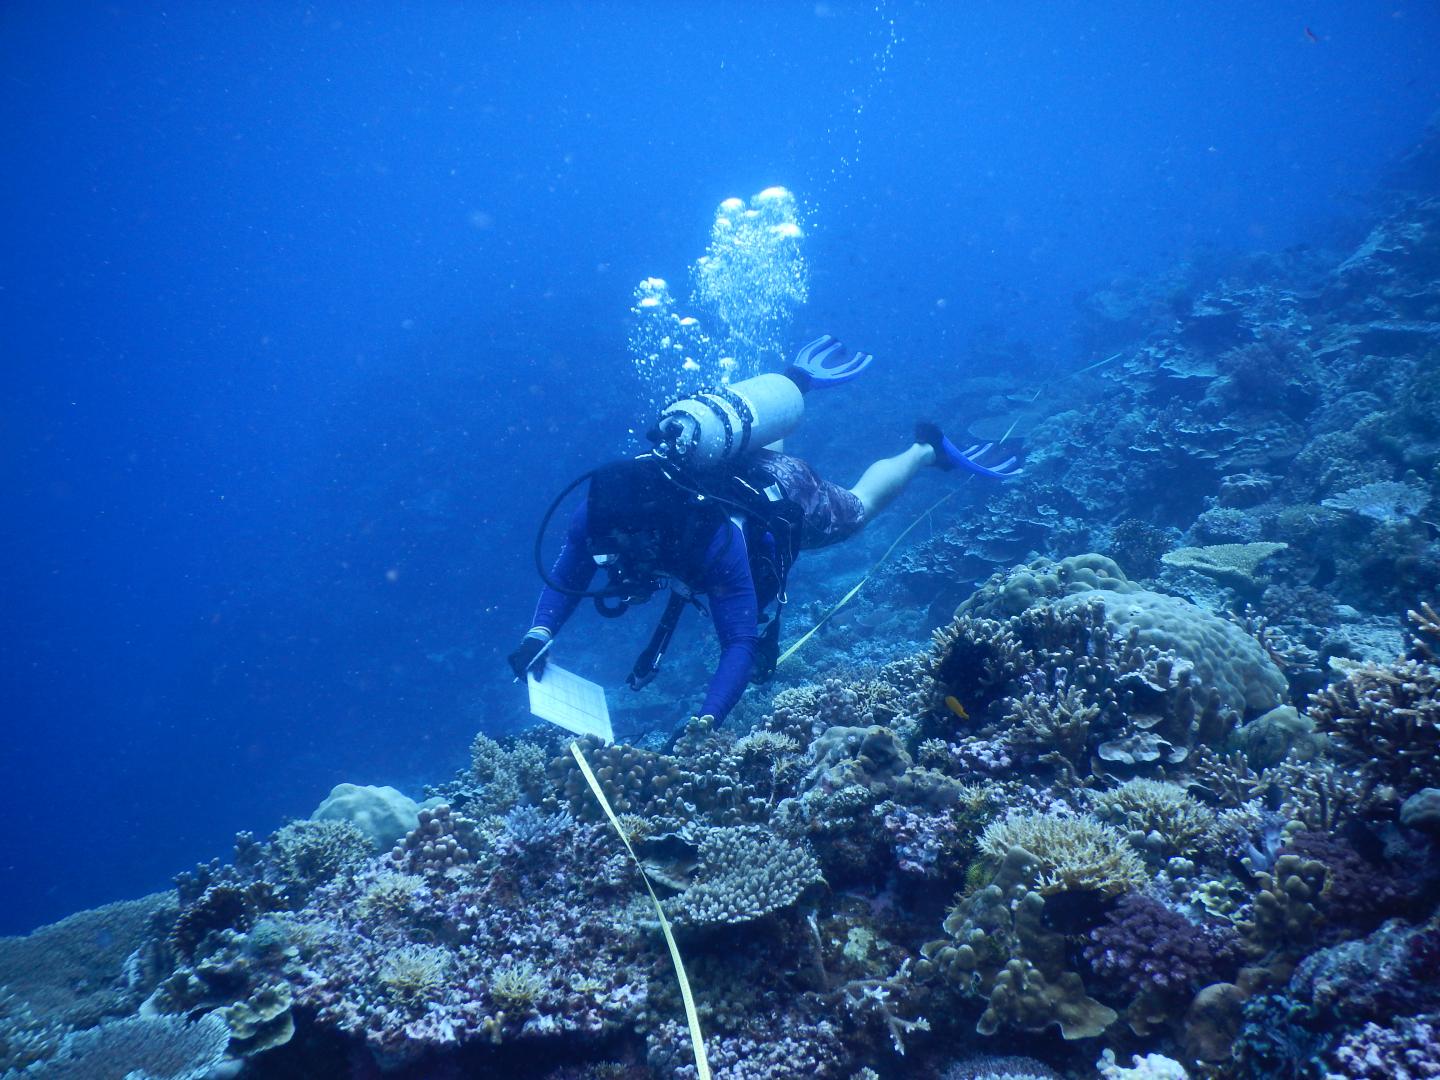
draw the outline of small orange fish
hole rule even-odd
[[[954,695],[947,695],[944,700],[945,705],[960,719],[969,721],[970,717],[962,704]]]

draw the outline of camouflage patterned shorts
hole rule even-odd
[[[853,492],[821,478],[807,462],[795,457],[762,449],[754,454],[761,465],[774,479],[784,494],[801,508],[804,516],[801,545],[805,549],[821,548],[845,540],[859,531],[866,523],[864,506]]]

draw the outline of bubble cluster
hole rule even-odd
[[[726,384],[758,374],[769,363],[784,359],[784,336],[795,310],[808,299],[808,269],[801,251],[804,232],[795,196],[785,187],[766,188],[746,202],[738,198],[725,199],[717,209],[707,251],[691,266],[693,315],[679,310],[666,280],[653,277],[643,280],[634,291],[629,354],[649,397],[648,405],[657,408],[701,384]]]

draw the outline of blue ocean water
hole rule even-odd
[[[1440,16],[1427,4],[833,3],[415,5],[386,11],[353,5],[8,5],[0,13],[0,132],[9,151],[0,179],[0,332],[7,389],[0,427],[6,526],[0,533],[0,703],[6,842],[0,857],[0,934],[19,932],[82,907],[163,887],[176,870],[227,851],[231,836],[305,815],[340,780],[418,788],[457,767],[475,730],[510,731],[525,713],[503,663],[533,604],[532,532],[550,494],[647,420],[626,350],[632,289],[647,274],[678,280],[704,248],[717,203],[784,183],[806,208],[812,298],[794,319],[793,344],[829,330],[880,355],[866,395],[826,400],[798,445],[825,471],[847,479],[906,437],[866,418],[925,412],[955,373],[998,361],[1016,381],[1049,381],[1097,359],[1074,334],[1074,297],[1116,279],[1249,250],[1321,244],[1355,226],[1377,181],[1440,105],[1432,54]],[[613,681],[629,665],[629,646],[615,645]]]

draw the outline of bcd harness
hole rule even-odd
[[[758,460],[732,462],[727,470],[696,476],[651,453],[621,467],[630,474],[611,478],[602,467],[577,478],[556,498],[542,520],[535,547],[537,567],[547,585],[565,594],[592,598],[598,614],[613,619],[665,588],[670,594],[661,617],[625,681],[637,691],[654,679],[686,607],[693,605],[708,615],[691,587],[672,568],[683,563],[685,554],[707,548],[717,529],[733,524],[739,529],[758,598],[773,589],[777,608],[762,632],[771,656],[775,653],[789,570],[799,552],[804,515]],[[603,589],[576,591],[554,581],[546,571],[541,554],[541,539],[562,499],[587,479],[591,480],[588,552],[609,578]],[[760,664],[751,681],[766,681],[773,672],[773,662]],[[727,532],[726,544],[736,542]]]
[[[706,543],[716,528],[730,522],[739,529],[758,598],[773,591],[776,609],[766,622],[762,637],[771,647],[762,653],[751,681],[766,682],[773,674],[781,614],[788,599],[786,592],[787,577],[799,550],[803,520],[799,505],[786,497],[770,474],[759,463],[751,462],[745,467],[717,478],[710,477],[705,490],[691,492],[732,511],[716,526],[715,515],[702,513],[689,533],[700,543]],[[640,690],[655,678],[685,608],[692,606],[709,615],[692,590],[679,576],[661,576],[660,585],[671,590],[667,603],[645,648],[641,651],[625,681],[634,690]]]

